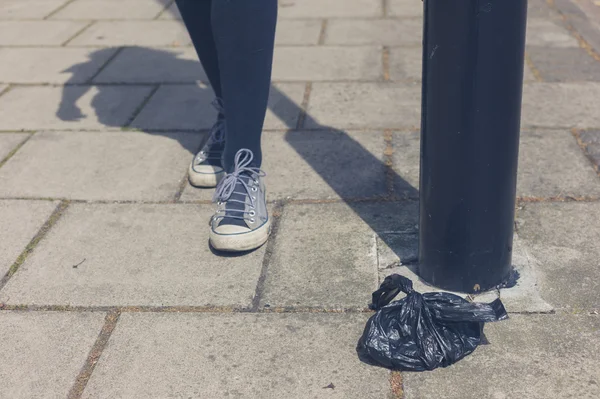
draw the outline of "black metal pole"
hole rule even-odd
[[[524,61],[527,0],[424,0],[424,27],[421,151],[419,275],[426,281],[443,289],[470,293],[489,289],[503,282],[510,274],[511,268],[516,182]]]

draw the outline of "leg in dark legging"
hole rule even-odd
[[[227,139],[224,156],[225,169],[231,172],[236,154],[242,147],[251,150],[254,154],[253,166],[259,167],[262,160],[260,140],[269,96],[277,14],[277,0],[212,0],[212,28],[217,50],[222,94],[226,111]]]
[[[213,35],[211,19],[212,0],[176,0],[176,2],[197,53],[215,94],[218,98],[222,98],[221,85],[221,81],[217,51]]]

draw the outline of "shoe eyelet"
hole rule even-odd
[[[255,187],[253,187],[250,189],[254,192],[257,192],[259,190]]]
[[[254,200],[258,199],[254,196],[252,196],[252,199]]]
[[[251,218],[250,221],[250,223],[255,223],[255,219],[253,218]]]
[[[258,185],[259,183],[259,181],[257,180],[252,181],[254,182],[254,184]]]
[[[249,213],[250,216],[253,217],[257,214],[256,213],[254,210],[251,210]]]

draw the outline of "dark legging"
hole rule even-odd
[[[267,107],[270,85],[277,14],[277,0],[175,0],[196,50],[216,96],[223,100],[227,131],[224,159],[225,169],[231,172],[235,155],[239,149],[246,148],[254,152],[255,159],[254,166],[260,167],[262,156],[260,143],[262,130]]]

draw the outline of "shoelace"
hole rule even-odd
[[[202,163],[209,160],[220,160],[222,154],[223,146],[225,142],[226,131],[225,120],[223,119],[218,119],[209,132],[209,137],[202,149],[195,157],[194,166],[200,165]],[[219,114],[224,114],[224,107],[221,99],[217,98],[212,102],[212,106],[216,109]]]
[[[232,218],[245,220],[247,213],[252,219],[256,213],[255,210],[257,198],[252,193],[258,192],[258,178],[266,176],[266,173],[259,168],[250,166],[254,156],[252,151],[247,149],[242,149],[237,152],[234,161],[234,171],[228,174],[219,184],[216,189],[213,197],[213,201],[221,204],[228,202],[234,202],[244,204],[244,209],[233,209],[217,210],[217,213],[226,213],[223,215],[215,215],[214,219]],[[245,211],[245,199],[248,195],[250,202],[250,211]],[[240,194],[243,200],[232,198],[233,194]],[[238,182],[245,192],[236,191],[236,187],[238,187]],[[248,184],[252,179],[253,185]],[[251,219],[252,223],[255,220]]]

